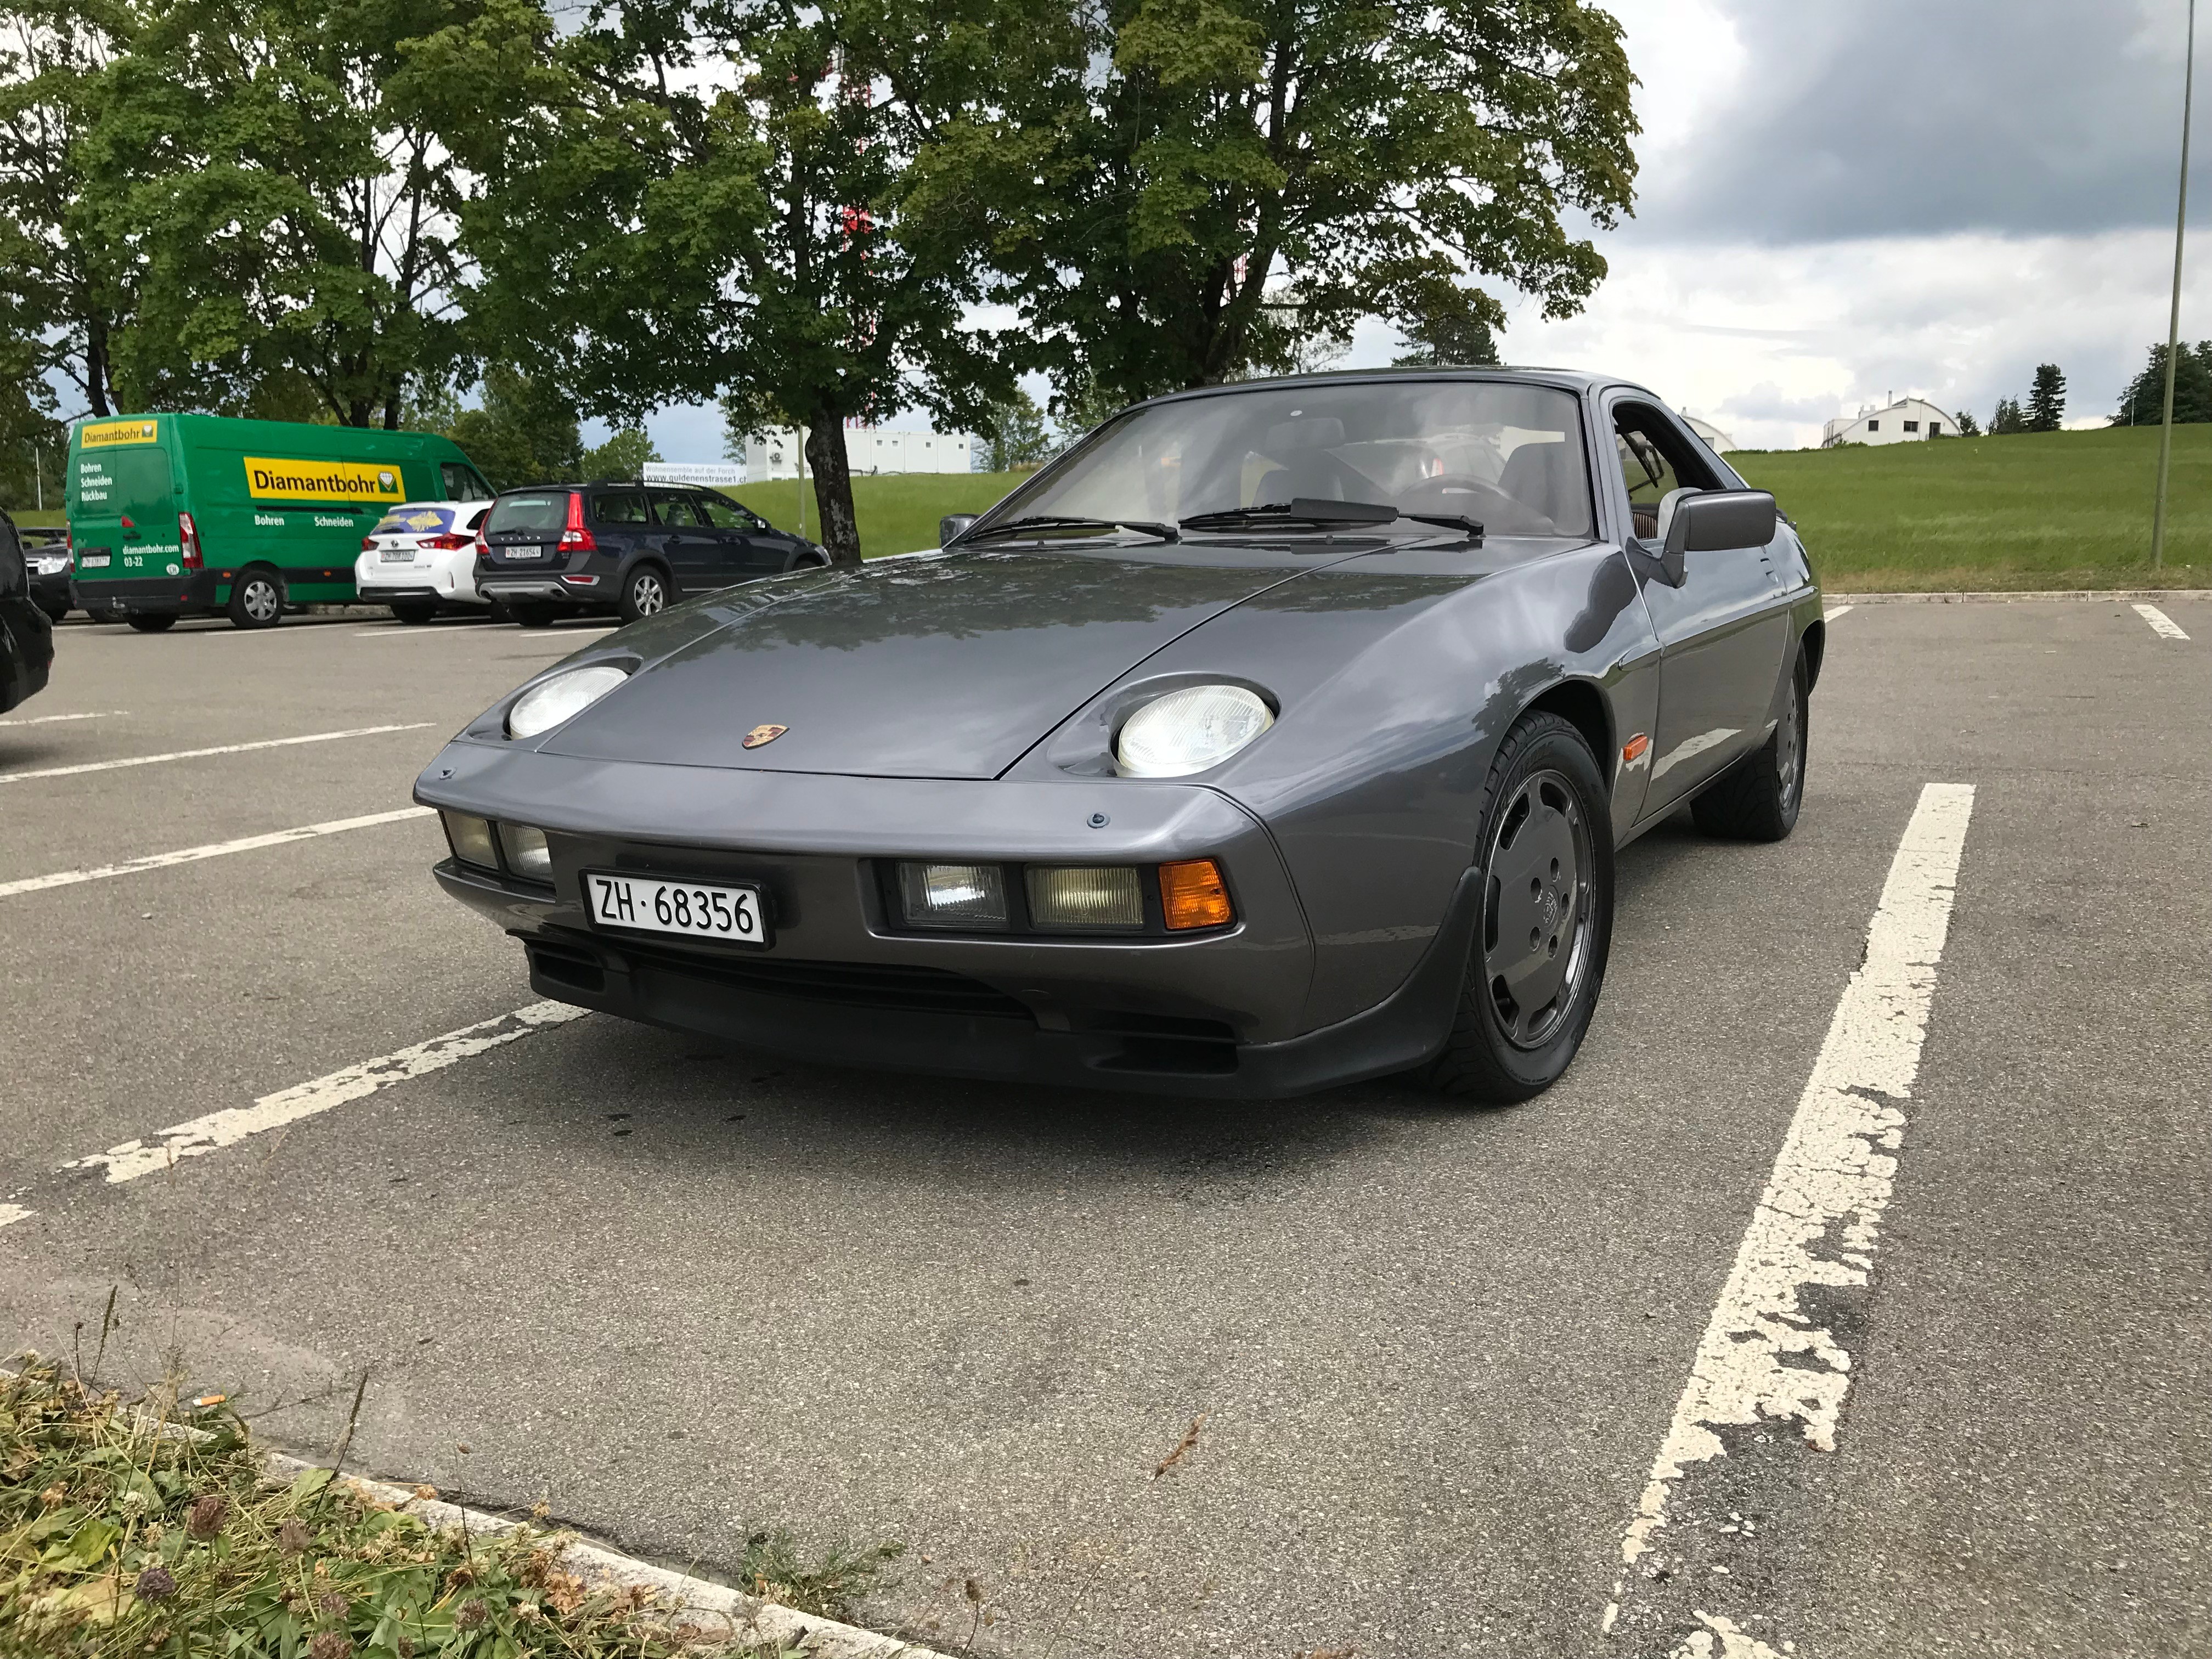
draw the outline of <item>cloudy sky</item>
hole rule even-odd
[[[1636,218],[1599,238],[1612,273],[1582,316],[1551,324],[1517,307],[1503,346],[1509,362],[1603,368],[1638,379],[1752,447],[1816,443],[1825,418],[1910,392],[1986,419],[1998,396],[2023,395],[2035,364],[2054,361],[2068,374],[2069,424],[2100,422],[2166,324],[2186,0],[1611,0],[1640,82],[1639,189]],[[652,423],[660,448],[673,459],[719,457],[720,428],[709,410],[668,410]],[[2185,337],[2212,337],[2212,222],[2200,232],[2182,313]],[[1347,367],[1389,362],[1398,346],[1388,328],[1361,329]],[[2195,167],[2199,214],[2212,208],[2212,177]]]

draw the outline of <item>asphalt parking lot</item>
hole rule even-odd
[[[661,1559],[714,1569],[757,1523],[908,1547],[872,1621],[947,1650],[1066,1659],[1291,1655],[2181,1656],[2212,1650],[2212,1172],[2211,598],[2161,601],[2162,633],[2129,601],[1855,605],[1832,618],[1800,828],[1780,846],[1719,845],[1674,821],[1626,853],[1611,975],[1588,1045],[1562,1085],[1522,1108],[1470,1112],[1388,1082],[1275,1105],[1165,1102],[818,1068],[592,1017],[538,1020],[517,947],[434,890],[435,819],[401,813],[420,764],[494,696],[593,632],[299,618],[266,635],[189,623],[161,637],[71,622],[47,692],[0,722],[0,975],[10,1017],[0,1090],[0,1346],[65,1352],[120,1286],[106,1371],[231,1387],[277,1443],[323,1450],[368,1368],[356,1462],[492,1507],[531,1504]],[[1623,1561],[1662,1449],[1709,1422],[1711,1366],[1776,1334],[1743,1310],[1764,1218],[1826,1201],[1807,1124],[1827,1098],[1885,1116],[1851,1146],[1851,1218],[1817,1231],[1811,1349],[1784,1331],[1776,1366],[1829,1391],[1828,1446],[1795,1419],[1719,1434],[1727,1453],[1663,1470],[1659,1547]]]

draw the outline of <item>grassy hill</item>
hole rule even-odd
[[[855,512],[863,556],[871,557],[937,547],[939,518],[951,513],[982,513],[1031,474],[1026,472],[861,476],[853,478]],[[781,529],[799,528],[801,484],[795,478],[733,488],[724,490]],[[818,541],[820,528],[811,477],[805,483],[806,532]]]
[[[1771,489],[1805,536],[1825,586],[1844,592],[2212,586],[2212,424],[2175,428],[2165,563],[2155,574],[2148,567],[2158,439],[2155,428],[2114,428],[1820,450],[1734,453],[1728,459],[1755,487]]]

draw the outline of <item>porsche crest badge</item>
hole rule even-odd
[[[742,745],[745,750],[752,750],[767,744],[782,735],[789,729],[786,725],[763,724],[754,727],[743,738]]]

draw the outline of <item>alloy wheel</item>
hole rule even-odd
[[[640,617],[655,614],[665,608],[665,590],[657,574],[648,571],[639,574],[633,580],[631,593],[632,608]]]
[[[1589,825],[1568,778],[1548,769],[1523,779],[1502,814],[1486,860],[1483,970],[1492,1006],[1505,1037],[1520,1048],[1538,1048],[1553,1036],[1574,1006],[1588,973],[1593,921],[1589,885],[1595,864]]]

